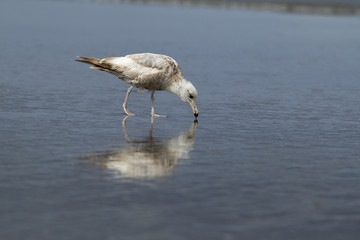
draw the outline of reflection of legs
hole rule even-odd
[[[131,113],[127,108],[127,104],[129,96],[131,92],[134,87],[132,86],[128,88],[124,103],[122,104],[124,105],[122,105],[125,112],[128,116],[135,115]]]
[[[125,137],[127,140],[127,141],[131,142],[131,141],[127,132],[126,121],[132,116],[127,116],[123,119],[122,124]]]
[[[155,114],[154,107],[154,91],[155,93],[154,89],[151,94],[151,102],[152,106],[151,111],[151,117],[166,117],[166,116]]]

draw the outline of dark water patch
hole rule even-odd
[[[253,1],[245,0],[227,0],[223,1],[215,0],[203,0],[199,1],[189,0],[153,0],[149,1],[145,0],[94,0],[101,2],[135,3],[148,4],[162,4],[173,5],[196,6],[204,6],[228,8],[253,9],[294,13],[328,14],[335,15],[351,15],[360,13],[360,6],[359,2],[352,0],[341,1],[339,0],[265,0],[257,0]]]

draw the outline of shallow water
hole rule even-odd
[[[141,5],[32,1],[1,1],[0,6],[0,71],[0,160],[0,213],[0,239],[293,239],[355,239],[360,233],[360,195],[359,191],[360,167],[359,51],[360,47],[359,17],[313,16],[207,8],[145,6]],[[184,74],[198,89],[199,123],[195,124],[190,108],[175,96],[165,92],[155,94],[156,111],[170,117],[150,121],[150,94],[133,92],[129,101],[129,109],[136,114],[125,122],[121,105],[128,86],[111,75],[91,70],[85,65],[71,61],[77,55],[100,57],[124,55],[137,52],[155,52],[170,55],[180,62]]]

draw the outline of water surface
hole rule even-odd
[[[10,1],[0,2],[0,71],[0,160],[0,213],[0,239],[264,239],[355,239],[360,233],[359,157],[360,153],[360,80],[360,46],[359,17],[300,15],[208,8],[170,7],[123,4],[76,2]],[[170,117],[150,121],[150,94],[133,92],[129,101],[129,109],[137,115],[125,122],[121,105],[128,86],[111,75],[89,69],[86,65],[70,61],[77,55],[97,57],[117,56],[137,52],[153,52],[167,54],[179,61],[185,76],[198,88],[199,123],[194,125],[191,109],[174,95],[164,92],[155,94],[156,111]]]

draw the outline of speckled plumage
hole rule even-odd
[[[196,103],[197,91],[193,85],[183,77],[179,64],[172,58],[165,55],[149,53],[140,53],[125,56],[123,57],[112,57],[100,59],[79,56],[80,59],[74,60],[77,61],[93,65],[91,68],[111,73],[132,86],[128,90],[124,104],[123,103],[124,110],[128,115],[132,115],[127,109],[126,104],[130,93],[133,87],[147,89],[152,91],[152,114],[154,117],[154,104],[153,99],[154,91],[161,91],[165,90],[173,93],[180,97],[185,102],[189,103],[196,118],[198,114]]]

